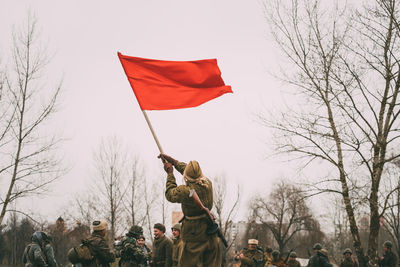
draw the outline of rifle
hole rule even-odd
[[[225,247],[229,247],[228,246],[227,242],[222,233],[218,225],[215,221],[214,217],[211,213],[209,209],[204,206],[199,197],[194,189],[191,189],[190,192],[189,196],[193,199],[195,204],[203,211],[204,211],[206,215],[209,220],[209,224],[207,228],[207,234],[210,235],[217,233],[218,236],[221,240]]]
[[[286,264],[290,256],[290,254],[294,249],[293,248],[291,249],[290,250],[287,255],[284,261],[285,265]]]

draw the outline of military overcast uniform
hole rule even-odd
[[[158,239],[154,239],[153,246],[153,259],[152,257],[153,265],[155,267],[171,267],[172,265],[172,241],[166,236],[164,235]]]
[[[241,264],[240,267],[252,267],[263,266],[264,264],[264,256],[262,250],[258,249],[251,250],[247,248],[245,248],[241,250],[239,254],[243,253],[242,254],[245,256],[241,259],[240,260]]]
[[[26,246],[23,255],[23,263],[24,263],[26,267],[46,267],[48,266],[45,260],[45,256],[42,250],[41,245],[43,240],[43,236],[42,233],[37,231],[33,234],[31,239],[31,243]]]
[[[137,267],[142,265],[140,264],[145,264],[147,260],[147,257],[142,249],[138,244],[136,239],[128,233],[127,235],[122,238],[119,244],[115,247],[116,251],[116,256],[121,258],[119,263],[121,267]]]
[[[173,173],[168,173],[166,185],[166,199],[171,202],[176,203],[181,203],[182,211],[184,215],[184,219],[182,223],[181,231],[182,245],[182,251],[178,266],[181,267],[189,267],[193,266],[200,267],[220,267],[222,262],[222,256],[218,242],[218,238],[216,234],[210,235],[206,234],[208,223],[208,219],[204,213],[193,201],[189,196],[190,190],[194,189],[205,207],[211,210],[213,203],[213,193],[212,184],[210,180],[202,175],[200,167],[196,161],[192,161],[188,163],[189,168],[186,172],[201,174],[201,176],[190,179],[185,178],[186,185],[177,186]],[[185,173],[186,163],[182,162],[173,162],[175,169],[185,176],[193,177],[189,174]]]
[[[95,267],[99,266],[104,267],[109,267],[111,262],[115,262],[115,255],[111,250],[106,241],[105,238],[98,233],[97,232],[93,232],[92,234],[86,241],[90,250],[92,254],[95,258],[96,259],[88,263],[83,263],[82,266],[85,267]]]

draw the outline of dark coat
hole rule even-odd
[[[45,260],[45,256],[41,247],[38,243],[34,242],[32,242],[26,246],[23,255],[23,263],[24,263],[26,267],[46,267],[48,266]]]
[[[397,259],[398,261],[396,254],[395,254],[391,251],[387,251],[383,256],[378,262],[380,267],[397,267]]]
[[[152,260],[153,262],[153,266],[160,266],[171,267],[172,265],[172,242],[168,237],[164,235],[164,236],[158,239],[155,239],[153,245],[153,256]]]

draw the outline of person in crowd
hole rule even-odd
[[[182,226],[178,223],[171,228],[173,237],[173,241],[172,258],[172,266],[174,267],[178,267],[179,257],[180,252],[182,248],[182,240],[180,237],[181,227]]]
[[[385,241],[383,245],[384,254],[383,255],[379,260],[378,263],[380,267],[396,267],[398,263],[398,259],[395,253],[392,252],[392,243],[389,241]]]
[[[270,266],[272,261],[272,250],[273,252],[272,248],[268,247],[267,247],[264,254],[264,258],[265,264],[264,266]]]
[[[356,261],[352,258],[352,250],[350,248],[346,248],[343,253],[344,257],[341,263],[340,262],[340,267],[358,267],[358,265]]]
[[[137,240],[143,233],[143,228],[137,225],[133,225],[130,229],[126,234],[115,247],[116,253],[116,257],[119,257],[120,259],[119,263],[120,267],[136,267],[147,262],[147,257],[138,243]]]
[[[44,249],[43,249],[46,260],[46,262],[48,265],[48,267],[58,267],[58,265],[56,261],[53,247],[51,243],[52,239],[51,236],[47,235],[45,232],[41,232],[43,237],[44,243]]]
[[[313,247],[314,253],[310,258],[307,267],[332,267],[328,259],[327,252],[326,250],[323,251],[322,245],[319,243],[316,243]]]
[[[37,231],[35,232],[34,232],[31,238],[31,242],[25,247],[23,255],[23,263],[24,263],[26,267],[48,267],[43,249],[45,245],[45,243],[42,232],[38,231]]]
[[[172,242],[165,234],[166,229],[164,225],[160,223],[156,223],[154,226],[154,237],[152,259],[152,263],[153,267],[171,267],[172,265]]]
[[[258,240],[256,239],[249,239],[248,242],[248,248],[243,249],[236,255],[234,259],[237,261],[240,261],[241,264],[240,267],[252,267],[263,266],[264,264],[264,257],[263,252],[262,250],[258,248]]]
[[[272,259],[271,264],[272,266],[281,267],[285,267],[285,265],[284,261],[281,256],[279,251],[278,250],[274,250],[273,252],[272,250],[271,256],[272,254]]]
[[[182,211],[184,215],[182,222],[181,233],[182,243],[184,248],[179,259],[179,266],[183,266],[187,267],[194,266],[220,267],[222,263],[222,254],[218,239],[217,233],[212,231],[207,231],[210,225],[210,221],[202,208],[194,202],[192,197],[195,191],[203,206],[211,211],[213,204],[213,192],[212,183],[203,173],[198,162],[193,160],[188,163],[180,162],[165,154],[158,155],[164,160],[164,169],[167,173],[166,190],[165,195],[167,200],[173,203],[181,203]],[[176,180],[173,172],[174,168],[182,174],[185,181],[184,185],[177,186]]]
[[[300,262],[296,259],[297,257],[297,255],[295,251],[291,251],[293,252],[290,252],[288,261],[287,262],[287,267],[301,267],[301,266]]]
[[[92,261],[88,262],[82,263],[82,267],[110,267],[110,263],[115,262],[115,255],[109,246],[105,238],[107,233],[107,222],[98,220],[97,220],[92,223],[92,234],[84,241],[90,249],[91,253],[94,258]]]
[[[139,267],[146,267],[150,266],[149,263],[151,258],[151,254],[152,254],[150,249],[145,243],[145,238],[142,234],[137,240],[138,244],[141,248],[143,252],[146,256],[146,262],[143,264],[139,264]]]

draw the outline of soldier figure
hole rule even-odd
[[[241,263],[240,267],[253,267],[264,266],[264,254],[262,250],[257,247],[258,245],[258,240],[254,239],[249,239],[248,242],[248,248],[245,248],[240,251],[238,255],[235,256],[235,260],[240,262]]]
[[[26,246],[23,255],[23,263],[24,263],[26,267],[46,267],[48,266],[46,262],[44,253],[42,249],[44,246],[45,242],[43,238],[42,232],[38,231],[34,232],[31,238],[31,243]]]
[[[389,241],[385,241],[383,245],[384,254],[378,262],[380,267],[396,267],[397,265],[397,259],[398,261],[396,254],[395,255],[392,251],[392,243]]]
[[[116,256],[121,258],[119,262],[120,267],[138,267],[147,262],[147,257],[142,249],[138,244],[137,239],[143,234],[143,230],[141,226],[134,225],[130,229],[126,235],[120,241],[115,247],[116,251]]]
[[[144,254],[146,257],[146,262],[143,264],[138,265],[141,267],[147,267],[149,266],[149,262],[151,258],[151,251],[147,246],[145,243],[145,237],[142,235],[138,237],[137,241],[139,246],[142,250]]]
[[[318,243],[316,243],[313,247],[313,249],[315,253],[310,258],[307,267],[332,267],[332,264],[330,263],[329,262],[327,255],[325,255],[322,250],[322,245]],[[327,254],[327,251],[325,249],[326,253]]]
[[[94,221],[92,224],[92,228],[93,232],[92,232],[91,236],[86,239],[85,243],[87,243],[92,255],[94,258],[93,260],[87,263],[82,263],[82,267],[99,267],[97,266],[106,267],[110,267],[110,263],[115,262],[115,254],[110,248],[105,238],[107,231],[107,223],[104,221]]]
[[[287,263],[287,266],[290,267],[301,267],[301,266],[300,262],[296,260],[297,255],[296,252],[292,251],[289,255],[289,259]]]
[[[43,232],[41,232],[43,237],[44,245],[44,252],[48,266],[49,267],[58,267],[58,265],[55,259],[54,250],[52,244],[51,246],[51,242],[52,238],[45,233]]]
[[[272,260],[271,265],[278,267],[284,267],[285,265],[284,261],[281,257],[280,252],[278,250],[274,250],[273,252],[272,250]]]
[[[350,248],[346,248],[343,253],[344,257],[340,265],[340,267],[358,267],[358,265],[356,261],[352,259],[352,250]]]
[[[171,228],[173,236],[173,240],[172,259],[172,265],[173,267],[177,267],[178,265],[179,259],[179,255],[182,248],[182,241],[180,237],[181,227],[182,226],[178,223]]]
[[[187,164],[176,160],[162,153],[159,157],[165,160],[164,165],[164,169],[168,174],[167,178],[165,195],[167,200],[174,203],[181,203],[182,211],[184,215],[181,228],[182,242],[183,251],[182,251],[178,266],[181,267],[202,266],[213,267],[220,267],[222,263],[222,255],[218,240],[217,233],[207,233],[207,229],[210,224],[207,216],[202,209],[195,204],[190,193],[192,190],[196,192],[203,205],[211,211],[213,203],[213,191],[211,181],[203,175],[202,171],[197,161],[191,161]],[[173,173],[173,167],[183,175],[186,184],[178,186]]]
[[[154,237],[153,248],[152,263],[153,267],[171,267],[172,265],[172,242],[165,234],[166,229],[164,225],[160,223],[156,223],[154,226]]]
[[[264,266],[270,266],[272,261],[272,248],[268,247],[267,247],[264,254],[264,258],[265,264]]]

